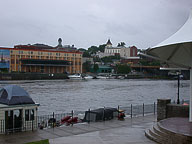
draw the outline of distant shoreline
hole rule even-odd
[[[67,74],[50,74],[34,73],[1,73],[0,76],[0,80],[48,80],[65,79],[69,79]],[[151,75],[126,75],[128,76],[124,78],[127,79],[161,79],[170,80],[174,80],[175,78],[168,76]]]

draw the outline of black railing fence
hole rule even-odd
[[[135,116],[142,115],[144,116],[146,114],[152,114],[150,113],[156,114],[157,108],[157,107],[156,103],[152,104],[144,104],[144,103],[141,105],[134,105],[130,104],[132,105],[126,107],[120,106],[119,105],[119,109],[125,111],[126,116],[134,117]]]
[[[56,114],[53,112],[52,114],[48,115],[43,115],[34,117],[33,120],[30,120],[26,121],[25,119],[15,120],[14,119],[5,121],[6,120],[0,120],[0,133],[3,134],[21,131],[32,131],[37,129],[41,129],[52,128],[62,126],[67,126],[71,125],[71,126],[76,123],[84,122],[83,120],[85,116],[85,111],[80,111],[76,111],[72,110],[72,111],[68,113],[64,113]],[[141,105],[134,105],[130,104],[130,106],[126,106],[126,107],[120,105],[115,108],[118,110],[119,110],[115,117],[119,117],[120,113],[124,113],[126,117],[130,117],[131,118],[137,116],[144,116],[148,114],[156,114],[156,103],[152,104],[144,104],[144,103]],[[107,120],[107,118],[105,118],[107,115],[105,111],[105,107],[103,107],[103,111],[102,120]],[[86,122],[88,122],[90,125],[91,119],[90,111],[93,109],[89,109],[87,110],[89,112],[88,119]]]

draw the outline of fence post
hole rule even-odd
[[[72,117],[72,121],[73,119],[73,115],[74,113],[72,109],[71,113]],[[73,127],[73,120],[71,123]]]
[[[132,117],[132,103],[131,105],[131,119]]]
[[[88,119],[88,124],[90,124],[90,107],[88,111],[89,112]]]
[[[32,121],[32,132],[33,130],[33,119]]]
[[[156,105],[154,101],[154,103],[154,116],[155,114]]]
[[[54,111],[53,113],[53,122],[52,120],[53,127],[54,129]]]
[[[144,102],[143,104],[143,117],[144,115]]]
[[[2,126],[3,128],[2,123],[2,119],[1,121],[1,132],[0,133],[2,133]]]

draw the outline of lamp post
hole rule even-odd
[[[180,73],[179,72],[177,73],[178,79],[178,91],[177,104],[180,104],[179,92],[180,82]]]

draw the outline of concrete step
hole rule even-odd
[[[153,127],[149,129],[149,133],[154,137],[157,139],[161,140],[162,138],[162,136],[158,134],[154,131]]]
[[[174,133],[170,131],[165,128],[158,122],[157,125],[158,129],[162,132],[167,135],[173,135]]]
[[[168,143],[166,144],[185,144],[192,143],[192,138],[187,136],[187,135],[177,133],[173,131],[169,130],[170,129],[163,127],[158,121],[157,126],[157,127],[162,134],[160,135],[164,138],[162,139]],[[156,129],[155,127],[154,129]]]
[[[156,123],[154,126],[153,124],[153,129],[155,132],[156,133],[165,139],[167,136],[167,134],[159,129],[158,125]]]
[[[159,140],[157,138],[150,134],[149,129],[146,129],[145,132],[145,136],[151,140],[161,144]]]

